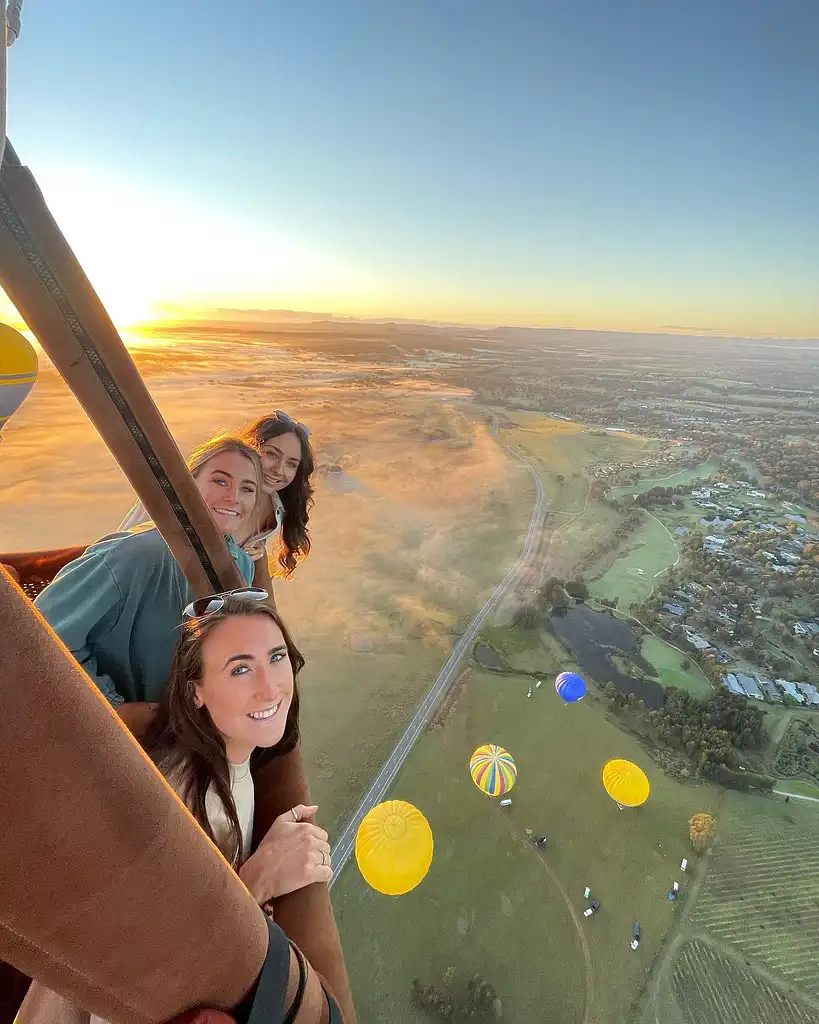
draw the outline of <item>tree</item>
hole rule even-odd
[[[588,588],[585,582],[580,576],[567,582],[565,588],[568,594],[577,599],[584,600],[588,597]]]
[[[689,834],[691,843],[694,850],[699,853],[705,850],[713,837],[715,825],[715,819],[710,813],[701,812],[694,815],[689,822]]]

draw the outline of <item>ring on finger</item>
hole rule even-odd
[[[291,808],[291,813],[295,822],[299,822],[300,820],[295,808]]]

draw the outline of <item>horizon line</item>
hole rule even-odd
[[[376,316],[371,317],[277,308],[216,307],[199,311],[185,311],[185,315],[158,316],[135,322],[114,323],[118,332],[154,332],[166,329],[203,324],[241,324],[249,327],[309,323],[392,324],[443,329],[490,331],[501,330],[563,332],[620,336],[647,336],[700,338],[704,340],[727,341],[819,342],[819,335],[798,336],[773,334],[744,335],[731,333],[721,328],[688,328],[683,325],[659,325],[655,328],[633,329],[629,330],[601,327],[582,327],[533,323],[525,324],[512,324],[503,322],[479,323],[404,317]],[[15,329],[31,334],[30,328],[18,314],[18,318],[8,317],[3,321]]]
[[[515,324],[499,321],[488,323],[390,316],[359,316],[302,310],[217,307],[182,316],[173,316],[121,327],[123,330],[152,328],[201,323],[245,323],[249,325],[282,324],[303,322],[397,324],[466,330],[566,331],[576,333],[619,335],[657,335],[671,337],[692,337],[715,340],[723,340],[819,342],[819,335],[799,335],[766,334],[746,335],[732,333],[722,328],[687,327],[683,325],[660,325],[656,327],[630,330],[604,327],[582,327],[533,323]]]

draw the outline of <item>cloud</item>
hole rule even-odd
[[[726,332],[724,328],[694,326],[688,325],[660,325],[660,330],[689,331],[699,334],[721,334]]]

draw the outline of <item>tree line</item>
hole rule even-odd
[[[762,789],[771,788],[772,780],[739,769],[738,751],[760,749],[766,740],[763,726],[764,712],[741,697],[725,692],[717,693],[703,700],[675,687],[665,687],[663,706],[646,712],[643,702],[617,690],[611,682],[603,690],[613,709],[627,706],[650,722],[657,740],[667,746],[685,753],[695,771],[706,778],[732,788],[747,789],[753,786]]]
[[[494,987],[480,974],[473,975],[464,986],[458,981],[456,969],[451,966],[446,969],[437,985],[425,985],[416,977],[412,982],[412,998],[415,1005],[423,1009],[438,1020],[464,1021],[469,1020],[501,1020],[503,1016],[502,1003]]]

